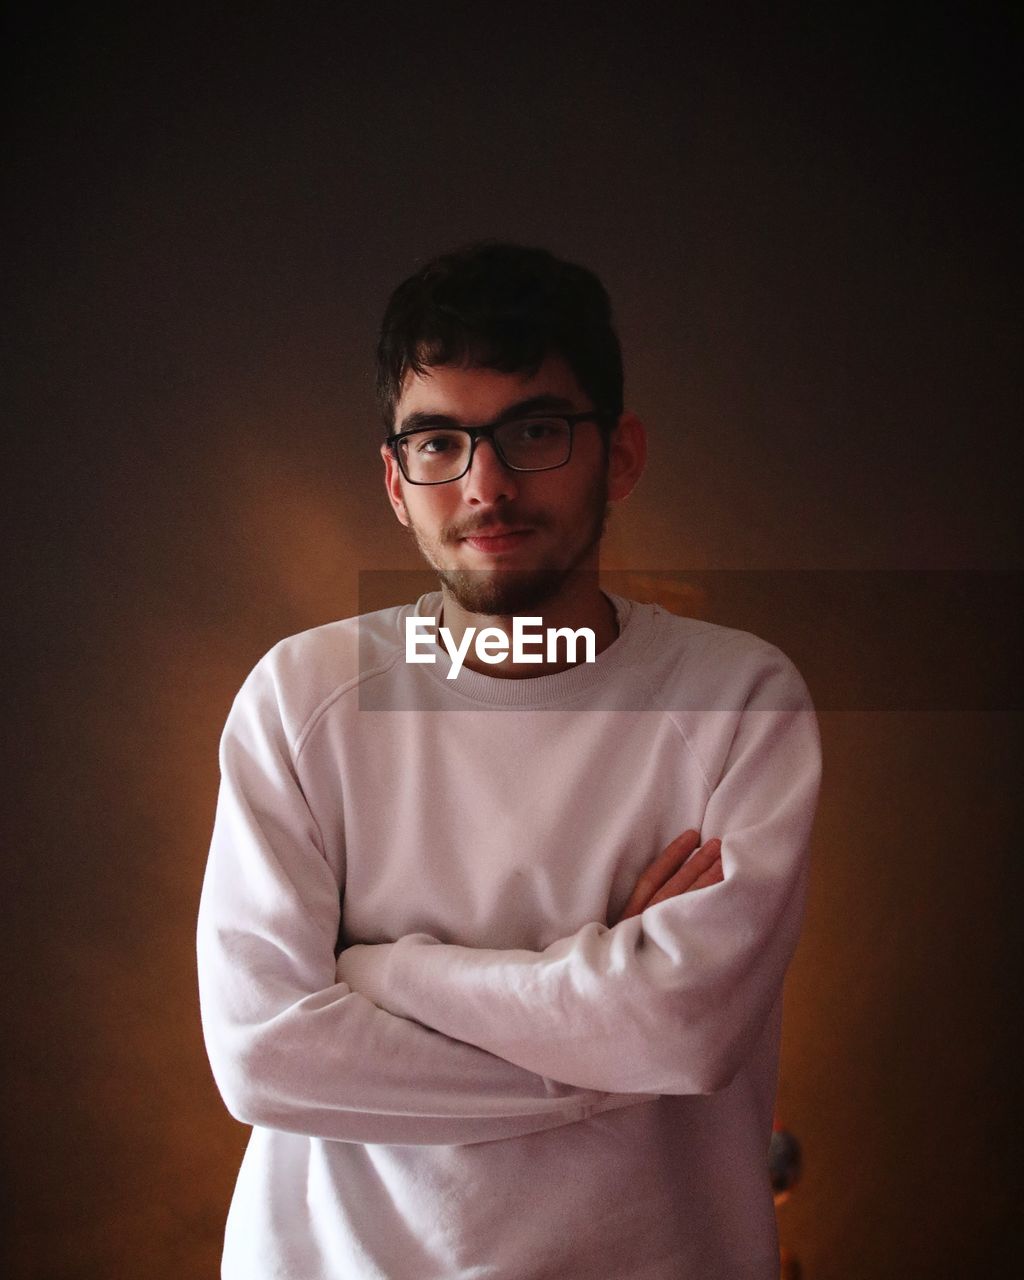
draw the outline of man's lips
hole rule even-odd
[[[533,529],[522,527],[495,528],[491,527],[477,533],[466,536],[462,540],[479,550],[487,552],[500,552],[516,548],[533,533]]]

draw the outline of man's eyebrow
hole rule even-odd
[[[556,412],[573,411],[575,407],[572,401],[568,398],[548,393],[535,396],[515,403],[505,408],[494,423],[499,423],[525,415],[546,411]],[[417,411],[408,415],[397,428],[396,434],[401,434],[426,427],[445,428],[455,428],[471,425],[449,415],[424,411]]]

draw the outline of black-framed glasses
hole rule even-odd
[[[427,485],[447,483],[459,479],[469,471],[478,440],[488,438],[502,463],[511,470],[525,472],[550,470],[566,465],[571,457],[575,425],[584,422],[611,423],[616,415],[594,409],[571,414],[536,414],[475,427],[427,426],[391,435],[386,440],[406,480],[413,484]]]

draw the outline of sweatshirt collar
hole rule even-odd
[[[463,667],[453,680],[447,678],[452,662],[439,638],[432,644],[437,654],[435,663],[419,665],[415,670],[426,678],[437,681],[460,700],[498,707],[538,708],[563,703],[604,685],[616,673],[636,661],[646,644],[650,628],[649,608],[604,590],[603,593],[615,609],[619,632],[615,640],[599,653],[593,663],[582,662],[563,671],[534,677],[514,678],[491,676]],[[399,625],[404,630],[404,618],[410,614],[433,617],[439,626],[444,596],[439,590],[422,595],[414,605],[402,610]]]

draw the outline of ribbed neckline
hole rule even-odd
[[[564,671],[535,677],[509,678],[491,676],[463,667],[455,679],[447,680],[452,660],[439,640],[432,645],[438,654],[435,663],[417,666],[416,671],[442,685],[447,693],[482,704],[509,707],[548,707],[602,685],[621,670],[637,660],[649,640],[653,624],[654,609],[607,591],[601,591],[615,608],[619,631],[615,640],[597,655],[594,663],[583,662]],[[398,621],[400,630],[404,635],[404,617],[408,615],[431,616],[439,623],[443,601],[442,592],[436,591],[423,594],[415,604],[404,609]]]

